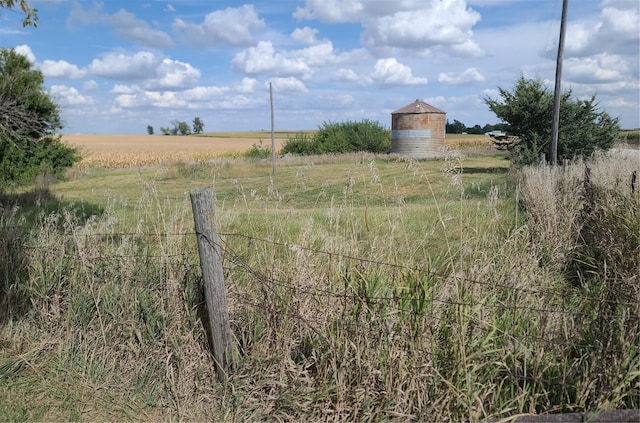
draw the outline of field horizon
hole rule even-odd
[[[209,160],[221,157],[238,157],[254,146],[271,149],[271,133],[267,131],[237,131],[235,132],[210,132],[196,135],[182,136],[175,136],[140,134],[136,135],[124,134],[86,134],[62,135],[62,142],[79,149],[82,159],[75,167],[83,169],[95,167],[100,168],[119,168],[123,167],[156,165],[164,163],[195,160]],[[493,144],[490,138],[484,135],[458,134],[447,134],[445,144],[446,148],[491,148]],[[290,137],[300,133],[311,133],[315,131],[275,131],[274,136],[276,152],[279,152]]]

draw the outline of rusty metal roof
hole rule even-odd
[[[393,114],[417,114],[426,113],[445,114],[447,113],[430,105],[419,99],[391,113]]]

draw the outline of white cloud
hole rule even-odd
[[[233,88],[235,92],[249,94],[255,92],[258,83],[257,79],[245,77],[239,83],[235,84]]]
[[[176,11],[174,7],[170,4],[167,4],[164,10],[170,12],[174,12]]]
[[[364,50],[358,49],[347,52],[336,51],[331,41],[326,40],[317,44],[305,48],[286,51],[276,51],[271,41],[261,41],[254,47],[250,47],[237,53],[232,60],[232,64],[235,70],[251,75],[262,74],[269,74],[283,77],[294,76],[307,80],[316,74],[317,70],[328,66],[358,62],[369,57]]]
[[[30,47],[27,45],[17,45],[19,46],[14,47],[14,51],[18,54],[25,56],[29,62],[33,64],[36,60],[36,58]]]
[[[457,75],[451,72],[447,73],[439,73],[438,81],[444,84],[451,85],[463,85],[484,82],[485,78],[478,70],[472,67],[467,69],[460,74]]]
[[[119,37],[125,40],[132,41],[148,47],[159,48],[172,48],[174,44],[170,36],[164,32],[157,30],[151,29],[146,21],[138,19],[132,14],[122,9],[114,14],[110,15],[103,12],[104,3],[94,3],[93,8],[85,10],[80,2],[74,2],[73,7],[67,19],[67,26],[72,27],[77,24],[86,25],[92,25],[102,24],[111,26]]]
[[[194,102],[206,102],[210,101],[215,98],[230,92],[231,91],[229,87],[206,86],[199,86],[185,91],[179,94],[183,98],[187,101]]]
[[[93,98],[88,96],[81,95],[76,88],[70,87],[63,85],[54,85],[50,87],[49,92],[51,96],[55,98],[60,105],[65,106],[84,106],[93,104],[94,102]]]
[[[601,54],[582,59],[576,58],[570,58],[563,63],[563,77],[569,80],[583,83],[588,82],[592,83],[595,82],[599,83],[604,82],[620,82],[625,80],[625,74],[630,73],[627,64],[623,58],[616,55]]]
[[[379,59],[374,66],[374,70],[371,75],[374,80],[385,85],[410,85],[427,84],[429,79],[425,78],[413,77],[411,68],[398,62],[395,58],[387,58],[385,59]]]
[[[299,43],[307,45],[314,45],[320,42],[316,38],[319,31],[317,29],[306,26],[303,28],[296,28],[291,34],[291,39]]]
[[[256,47],[250,47],[236,54],[232,61],[232,65],[237,70],[249,74],[273,73],[279,75],[300,75],[308,78],[312,73],[310,66],[301,59],[288,57],[281,53],[276,53],[271,41],[260,41]]]
[[[166,109],[178,109],[182,108],[193,109],[197,108],[204,109],[245,109],[264,101],[259,99],[255,100],[246,94],[253,94],[259,81],[246,77],[241,80],[226,86],[200,86],[181,91],[166,91],[150,90],[136,84],[131,85],[115,84],[110,92],[115,95],[114,102],[114,107],[119,110],[126,109],[151,109],[155,107]],[[288,92],[294,92],[301,89],[295,81],[283,78],[277,82],[282,90]]]
[[[424,2],[418,10],[397,12],[364,22],[364,31],[362,38],[364,44],[373,50],[387,48],[399,48],[423,51],[434,47],[443,46],[453,47],[458,46],[470,47],[469,41],[473,35],[471,29],[480,19],[480,14],[472,10],[467,9],[463,1],[437,1],[433,2]],[[466,49],[460,49],[462,53]]]
[[[336,62],[340,60],[334,53],[333,44],[329,41],[328,41],[296,51],[292,52],[292,55],[299,57],[303,61],[312,67],[322,67]]]
[[[200,48],[212,48],[220,45],[241,46],[246,46],[252,44],[255,39],[255,32],[265,27],[264,21],[258,17],[253,5],[246,4],[237,8],[227,8],[223,10],[218,10],[207,14],[201,24],[196,24],[185,21],[181,19],[176,19],[172,25],[174,32],[179,33],[184,39],[195,47]]]
[[[340,23],[351,22],[359,22],[366,19],[379,17],[392,14],[399,11],[411,11],[419,9],[425,5],[425,0],[377,0],[373,1],[369,0],[305,0],[305,6],[297,8],[293,15],[297,20],[318,20],[322,22]]]
[[[176,92],[166,91],[168,92],[143,91],[139,91],[134,93],[118,95],[114,100],[114,106],[118,108],[129,109],[138,109],[150,107],[167,108],[181,108],[188,107],[189,104],[178,96]]]
[[[633,1],[609,1],[602,2],[603,7],[601,13],[597,18],[572,22],[567,25],[565,44],[565,57],[573,56],[582,57],[600,53],[619,54],[635,54],[636,60],[640,50],[640,3]],[[558,42],[557,36],[553,43],[546,47],[545,57],[554,58],[557,50]]]
[[[40,69],[45,77],[49,78],[68,79],[79,79],[84,77],[87,73],[86,69],[80,69],[76,66],[64,60],[55,61],[49,60],[44,60],[39,66]]]
[[[370,76],[358,74],[351,69],[345,68],[341,68],[336,71],[332,73],[330,79],[334,81],[339,82],[353,83],[362,86],[370,85],[374,81]]]
[[[99,59],[95,59],[88,65],[88,71],[93,75],[100,76],[108,79],[139,80],[156,76],[156,70],[161,60],[150,52],[142,51],[131,55],[120,53],[108,53]]]
[[[98,83],[96,81],[92,80],[88,80],[83,83],[83,89],[88,92],[92,92],[97,90],[99,87]]]
[[[286,78],[275,78],[271,80],[274,92],[289,93],[301,93],[308,92],[308,90],[303,82],[296,78],[292,77]],[[268,83],[266,86],[268,87]]]
[[[364,6],[360,0],[306,0],[305,7],[298,7],[294,13],[294,17],[299,20],[319,20],[325,22],[347,22],[356,20],[359,15],[364,11]]]
[[[164,58],[156,69],[157,78],[147,79],[143,85],[147,90],[181,90],[195,85],[201,76],[201,72],[187,63]]]
[[[154,91],[169,90],[184,90],[196,85],[201,76],[201,72],[189,64],[180,61],[157,57],[154,53],[142,51],[133,54],[115,53],[109,53],[101,58],[93,60],[87,68],[90,74],[109,79],[128,81],[144,81],[140,84],[146,89]]]
[[[116,84],[110,91],[110,93],[119,95],[122,94],[132,94],[136,93],[140,91],[140,88],[136,85],[131,86],[120,84]]]
[[[442,47],[453,49],[458,55],[474,57],[480,56],[484,53],[472,39],[473,35],[472,28],[480,19],[479,13],[467,7],[465,0],[378,0],[374,1],[356,0],[306,0],[304,7],[298,7],[293,16],[300,20],[315,20],[334,23],[359,22],[364,29],[361,37],[362,43],[371,50],[379,53],[392,52],[399,48],[424,53],[433,48]]]

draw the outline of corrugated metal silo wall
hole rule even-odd
[[[411,157],[420,158],[433,157],[435,153],[443,153],[445,144],[446,114],[436,113],[416,113],[402,114],[392,114],[392,152]]]

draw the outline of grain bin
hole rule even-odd
[[[445,144],[446,113],[420,100],[414,102],[393,112],[392,113],[392,152],[414,158],[424,158],[431,157],[443,152]]]

